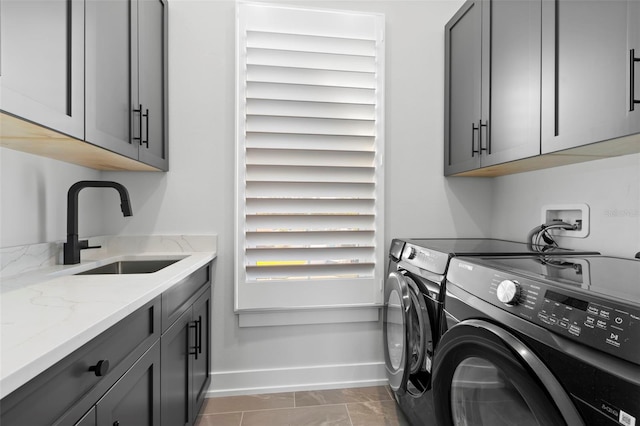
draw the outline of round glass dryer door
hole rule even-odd
[[[555,383],[561,389],[548,370],[533,368],[525,359],[534,356],[522,345],[512,346],[497,335],[478,325],[482,325],[482,320],[471,324],[459,323],[444,334],[435,356],[433,374],[434,401],[438,426],[550,426],[582,424],[580,420],[574,421],[567,421],[554,401],[548,395],[553,394],[540,383]],[[491,323],[486,327],[499,328]],[[543,381],[540,374],[547,375]],[[565,393],[564,398],[569,400]]]
[[[518,389],[518,383],[514,383],[506,374],[504,370],[482,357],[469,357],[458,364],[453,373],[451,384],[450,402],[453,425],[478,426],[488,425],[497,426],[517,425],[522,426],[535,426],[539,424],[523,396]]]
[[[396,272],[391,272],[388,277],[385,286],[385,304],[383,312],[383,332],[385,348],[385,359],[387,374],[390,386],[393,391],[398,391],[406,382],[408,373],[407,364],[409,346],[407,329],[409,321],[410,298],[409,291],[403,276]]]

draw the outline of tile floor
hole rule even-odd
[[[213,398],[206,400],[195,426],[379,426],[405,426],[409,425],[386,386],[296,392],[243,396],[236,396]]]

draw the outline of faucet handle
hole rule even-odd
[[[85,249],[97,249],[102,247],[100,245],[94,246],[89,246],[89,244],[88,240],[80,240],[79,242],[78,240],[79,248],[80,250]]]

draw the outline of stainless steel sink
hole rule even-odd
[[[143,274],[156,272],[179,261],[181,259],[173,259],[171,260],[128,260],[118,261],[75,274],[76,275],[89,275],[112,274]]]

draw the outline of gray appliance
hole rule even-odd
[[[548,257],[565,256],[576,252],[564,249],[533,246],[523,243],[494,239],[471,238],[467,239],[394,239],[390,245],[388,272],[385,288],[385,308],[383,312],[383,331],[386,368],[389,384],[401,409],[413,425],[436,425],[432,394],[432,363],[442,331],[440,327],[444,293],[445,276],[451,259],[460,256],[515,256],[543,254]]]
[[[443,318],[446,330],[436,351],[433,368],[434,404],[438,425],[499,426],[505,425],[632,426],[640,423],[640,261],[601,256],[591,257],[456,258],[451,262],[447,276]]]

